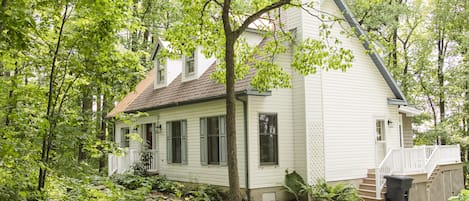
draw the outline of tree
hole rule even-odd
[[[215,0],[199,0],[195,1],[183,0],[181,2],[184,13],[182,20],[172,25],[164,35],[166,40],[170,41],[173,52],[180,55],[189,55],[199,45],[203,46],[203,52],[206,57],[214,56],[223,60],[217,67],[217,71],[210,76],[226,86],[226,111],[228,166],[230,193],[231,200],[241,200],[237,162],[235,108],[236,101],[235,92],[235,80],[242,79],[248,73],[250,68],[255,68],[257,73],[250,83],[260,91],[264,91],[273,88],[290,87],[291,76],[275,63],[273,58],[277,54],[284,52],[286,48],[281,41],[292,41],[293,37],[283,31],[279,13],[283,9],[293,8],[311,10],[313,4],[305,5],[298,1],[287,0],[269,1],[265,0],[251,1],[238,1],[226,0],[222,2]],[[306,39],[296,46],[295,59],[292,64],[293,68],[306,75],[316,73],[316,68],[339,69],[344,70],[351,66],[352,52],[338,46],[330,46],[323,40]],[[266,20],[273,24],[273,28],[265,27],[258,27],[265,31],[266,43],[261,47],[250,48],[246,41],[240,37],[250,24],[259,19]],[[341,20],[333,16],[328,16],[329,21],[335,22]],[[323,38],[330,38],[330,32],[324,31]],[[328,29],[327,23],[320,23],[323,28]],[[316,16],[324,22],[324,18]]]

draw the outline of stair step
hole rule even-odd
[[[359,189],[370,190],[374,190],[376,189],[376,185],[374,184],[361,183],[359,186]]]
[[[369,196],[370,197],[374,197],[376,194],[377,193],[373,190],[371,190],[359,189],[358,192],[359,195]]]
[[[376,184],[376,182],[375,178],[364,178],[363,181],[363,183],[370,184]]]
[[[372,197],[368,196],[365,196],[361,195],[360,198],[362,198],[363,201],[384,201],[384,197],[380,198],[377,198],[373,196]]]
[[[375,173],[375,169],[368,169],[368,173],[373,173],[374,174]]]
[[[373,190],[359,189],[358,192],[359,195],[370,196],[370,197],[374,197],[376,196],[376,192],[377,191]],[[381,192],[381,197],[384,197],[385,193],[386,192]]]

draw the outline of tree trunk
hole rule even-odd
[[[236,38],[231,34],[226,34],[226,48],[225,52],[226,72],[226,100],[227,124],[226,122],[227,130],[227,140],[228,162],[229,179],[230,191],[230,200],[235,201],[239,201],[242,199],[239,187],[239,178],[237,160],[236,133],[236,116],[235,118],[236,110],[235,85],[234,53],[234,45]]]
[[[98,130],[98,138],[101,142],[101,144],[104,144],[105,139],[106,125],[105,119],[106,109],[106,96],[104,95],[102,95],[102,101],[97,101],[102,103],[98,105],[100,109],[101,110],[97,110],[100,111],[99,116],[96,117],[100,119],[99,123],[101,124],[97,127],[101,129]],[[99,164],[98,170],[99,168],[99,172],[102,172],[105,166],[105,160],[106,154],[105,156],[104,150],[102,145],[98,146],[98,148],[100,153]],[[101,100],[101,97],[98,97],[98,100]]]
[[[90,130],[89,129],[89,125],[92,118],[92,103],[91,86],[89,85],[84,87],[82,90],[82,99],[81,112],[83,121],[81,131],[82,129],[83,134],[87,134]],[[78,163],[85,160],[86,158],[86,154],[83,149],[84,147],[83,140],[81,136],[78,136],[78,143],[79,141],[78,148]]]
[[[54,118],[54,109],[52,103],[55,91],[54,83],[55,81],[55,77],[56,63],[59,51],[62,38],[62,35],[67,16],[68,12],[68,6],[66,3],[65,8],[63,13],[62,20],[60,28],[56,46],[52,60],[51,66],[51,70],[49,76],[49,81],[48,100],[46,116],[47,114],[47,120],[49,124],[49,128],[44,132],[43,137],[42,147],[41,154],[41,161],[45,167],[47,166],[49,159],[49,153],[51,146],[51,142],[54,128],[53,127],[55,119]],[[40,167],[39,171],[38,186],[38,190],[42,190],[44,187],[47,174],[47,169]]]

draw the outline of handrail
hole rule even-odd
[[[158,151],[156,150],[147,150],[141,151],[134,149],[127,149],[129,150],[125,150],[123,155],[116,155],[112,153],[111,152],[108,156],[108,174],[109,176],[115,173],[122,173],[126,171],[131,169],[131,167],[141,160],[142,153],[148,153],[152,156],[149,157],[150,163],[144,167],[148,170],[153,170],[153,171],[158,169]]]
[[[460,162],[460,149],[459,145],[447,145],[441,146],[422,146],[411,148],[397,148],[389,150],[384,159],[375,170],[376,190],[376,198],[381,198],[381,193],[385,183],[384,176],[399,173],[413,173],[420,172],[427,173],[427,177],[430,177],[432,173],[438,164]]]

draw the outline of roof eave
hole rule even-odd
[[[160,109],[173,107],[187,105],[205,102],[222,99],[226,97],[226,96],[227,95],[223,94],[221,95],[213,96],[196,99],[178,102],[169,103],[169,104],[160,105],[149,107],[136,109],[128,110],[124,111],[124,113],[145,112]],[[255,90],[251,89],[247,89],[245,90],[234,92],[238,96],[246,95],[251,96],[271,96],[271,92],[270,91],[264,92],[259,92]]]

